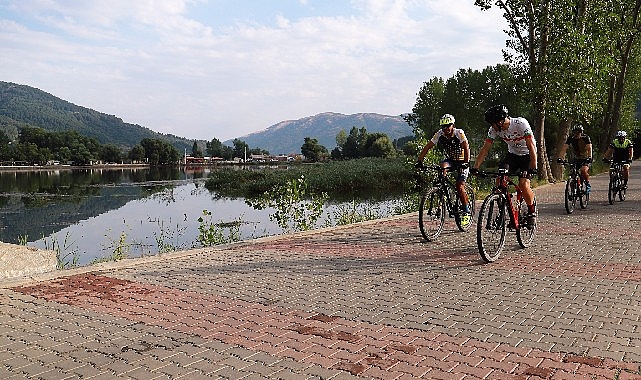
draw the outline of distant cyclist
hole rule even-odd
[[[633,157],[633,142],[627,138],[627,134],[624,130],[617,131],[616,137],[610,144],[604,155],[604,158],[608,158],[612,155],[612,160],[616,162],[624,162],[623,169],[624,188],[627,188],[627,184],[629,176],[630,167]]]
[[[557,161],[560,162],[565,158],[566,152],[570,145],[572,148],[574,163],[581,164],[580,171],[582,177],[586,184],[586,192],[590,194],[591,186],[589,180],[589,167],[592,162],[592,145],[590,137],[584,133],[584,128],[580,125],[576,125],[572,130],[572,132],[561,149],[559,153]]]
[[[451,168],[457,170],[456,190],[463,207],[463,213],[461,217],[462,224],[467,224],[470,219],[470,207],[468,197],[465,191],[465,182],[469,174],[469,167],[470,151],[468,141],[463,130],[455,127],[455,119],[453,115],[449,114],[444,114],[439,121],[440,129],[434,134],[432,138],[423,148],[418,157],[417,167],[422,167],[424,158],[429,150],[436,146],[444,153],[445,157],[440,164],[442,168]]]
[[[537,170],[537,155],[536,142],[531,128],[528,121],[521,117],[509,117],[507,106],[497,105],[488,109],[485,113],[485,121],[491,125],[483,146],[480,150],[474,164],[474,171],[477,171],[485,159],[495,139],[500,138],[507,144],[508,152],[499,165],[510,173],[519,175],[519,187],[523,193],[523,197],[528,207],[527,224],[533,227],[536,223],[536,206],[535,197],[530,185],[530,180]]]

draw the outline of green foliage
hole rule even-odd
[[[354,200],[350,203],[345,205],[341,205],[333,212],[333,216],[332,218],[334,225],[346,225],[365,221],[378,219],[384,216],[383,215],[379,208],[370,203],[358,203]]]
[[[199,233],[197,239],[198,242],[201,246],[206,247],[236,242],[240,240],[240,226],[242,222],[240,216],[238,220],[230,223],[212,223],[212,214],[207,210],[203,210],[202,216],[198,218],[199,225],[198,229]],[[225,229],[228,229],[227,233],[225,233]]]
[[[313,138],[305,137],[304,142],[301,148],[301,153],[307,161],[316,162],[321,160],[327,157],[328,153],[327,148],[319,144],[317,139]]]
[[[314,228],[323,211],[324,203],[329,197],[325,192],[319,195],[309,192],[309,186],[304,176],[298,178],[289,180],[284,184],[277,185],[257,198],[250,199],[246,199],[246,203],[255,209],[261,210],[268,208],[275,208],[274,213],[270,214],[270,220],[275,221],[285,232],[294,231],[305,231]]]
[[[76,246],[75,250],[72,246],[76,243],[70,241],[70,235],[68,231],[62,244],[62,245],[57,241],[55,237],[52,237],[51,240],[45,240],[44,243],[45,249],[55,251],[56,255],[57,263],[57,269],[67,269],[77,267],[79,259],[78,256],[78,250]]]
[[[231,160],[233,157],[233,150],[232,148],[222,144],[223,143],[219,140],[215,138],[210,141],[206,143],[206,150],[207,154],[211,157],[219,157],[225,160]]]
[[[331,153],[332,158],[337,159],[352,159],[370,157],[377,157],[388,158],[396,156],[396,150],[388,135],[381,133],[368,133],[365,127],[359,128],[353,127],[348,136],[342,129],[336,136],[337,147]]]
[[[175,147],[165,141],[158,139],[143,139],[140,143],[144,150],[144,156],[148,163],[152,165],[175,164],[179,161],[181,154]]]
[[[304,176],[311,191],[319,193],[324,192],[329,194],[334,199],[368,198],[372,196],[376,198],[387,198],[395,194],[403,193],[414,174],[413,167],[407,164],[403,159],[363,158],[363,159],[340,161],[332,161],[310,165],[298,165],[290,167],[286,170],[275,169],[249,170],[237,170],[233,168],[222,168],[211,173],[205,184],[206,188],[219,196],[234,197],[255,198],[277,185]]]

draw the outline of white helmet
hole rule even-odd
[[[627,137],[627,133],[625,131],[621,130],[617,132],[616,135],[617,138],[623,138]]]

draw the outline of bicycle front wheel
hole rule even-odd
[[[422,236],[428,241],[433,241],[437,239],[441,233],[443,229],[445,217],[445,197],[438,188],[432,188],[424,193],[421,198],[419,208],[419,226]]]
[[[529,225],[527,219],[528,210],[527,203],[522,198],[519,205],[519,226],[516,231],[517,240],[519,244],[522,248],[527,248],[532,242],[534,238],[536,229],[536,224]]]
[[[483,260],[489,263],[497,260],[505,243],[506,227],[506,211],[505,198],[498,194],[491,194],[485,198],[481,207],[478,218],[477,227],[477,243],[480,254]]]
[[[576,203],[576,180],[570,177],[566,182],[565,195],[565,207],[568,214],[573,213]]]
[[[624,180],[620,179],[618,188],[619,188],[618,196],[620,201],[624,201],[625,199],[626,193],[626,189],[624,185],[623,186],[623,181]]]
[[[462,217],[462,204],[460,199],[457,195],[456,199],[456,203],[455,207],[457,211],[455,215],[455,221],[460,231],[466,231],[473,225],[475,213],[475,194],[471,186],[465,184],[465,190],[468,197],[468,204],[470,212],[468,216],[467,220],[464,221]]]

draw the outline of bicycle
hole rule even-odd
[[[527,248],[533,241],[536,229],[536,224],[528,225],[527,221],[528,209],[521,190],[511,179],[506,169],[498,169],[498,172],[483,172],[479,171],[476,175],[483,177],[488,176],[498,178],[492,190],[482,203],[478,217],[477,228],[477,243],[480,254],[483,260],[488,263],[496,261],[499,257],[505,243],[506,229],[515,230],[518,243],[523,248]],[[510,193],[510,187],[515,188],[515,194]]]
[[[587,191],[587,184],[580,172],[580,168],[585,164],[585,160],[576,160],[572,162],[565,160],[557,160],[558,163],[568,167],[569,173],[566,181],[565,194],[565,208],[568,214],[573,213],[578,198],[580,206],[583,209],[587,208],[589,201],[589,194]]]
[[[453,217],[459,230],[463,232],[468,230],[473,223],[475,211],[475,195],[473,189],[466,182],[465,189],[468,196],[468,202],[470,209],[469,219],[466,224],[462,219],[463,206],[461,201],[451,180],[447,177],[446,173],[450,171],[456,171],[454,167],[448,168],[443,168],[438,165],[430,165],[419,168],[419,171],[436,171],[437,175],[431,185],[421,195],[419,207],[419,226],[422,236],[428,241],[435,241],[440,235],[443,230],[446,212],[451,219]]]
[[[626,187],[624,186],[623,171],[623,166],[627,161],[617,161],[605,159],[602,161],[610,163],[610,167],[609,174],[610,176],[608,188],[608,200],[610,204],[614,204],[614,203],[618,194],[619,201],[624,201],[626,194]]]

